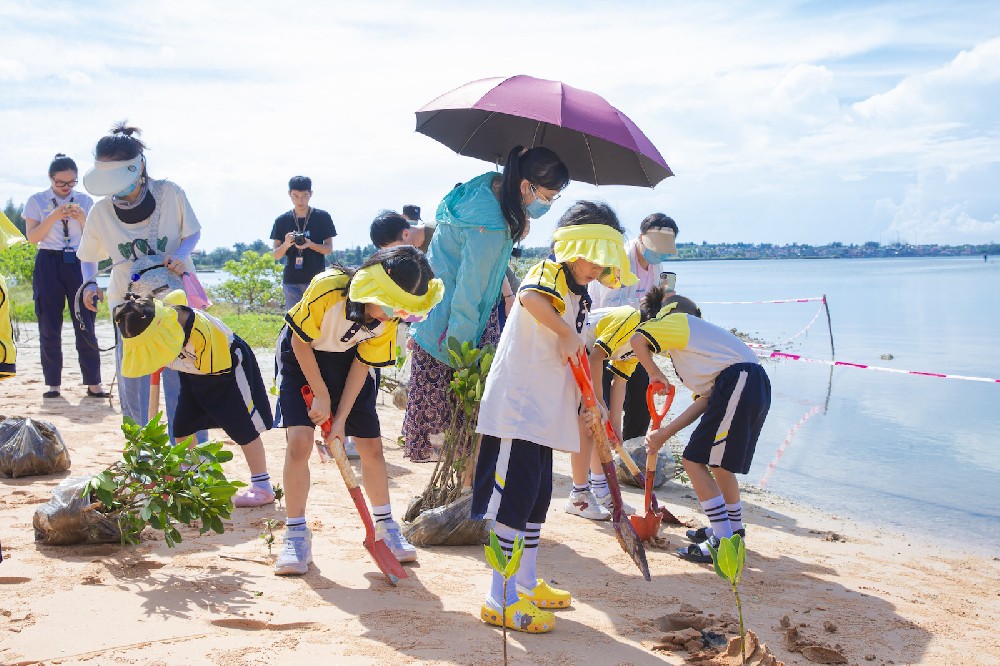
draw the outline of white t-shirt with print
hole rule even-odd
[[[138,253],[141,257],[149,235],[149,219],[133,224],[125,224],[116,216],[111,198],[107,197],[98,201],[90,211],[77,254],[80,260],[86,262],[99,262],[110,257],[114,264],[106,295],[110,309],[121,304],[129,284],[133,259],[131,242],[140,240]],[[166,180],[160,181],[163,189],[161,199],[155,202],[160,211],[155,252],[164,256],[169,255],[177,250],[182,240],[200,231],[200,225],[183,190],[175,184]],[[186,262],[189,272],[196,272],[190,256]]]
[[[92,198],[84,192],[73,191],[65,198],[58,197],[51,189],[32,195],[27,201],[22,212],[23,217],[41,222],[46,218],[58,207],[70,202],[80,205],[85,214],[89,213],[94,203]],[[64,228],[62,222],[57,220],[38,244],[38,249],[53,250],[62,250],[66,245],[64,234]],[[69,236],[69,246],[75,249],[79,246],[83,230],[81,223],[73,218],[67,218],[66,230]]]

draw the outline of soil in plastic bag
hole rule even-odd
[[[470,545],[485,544],[489,542],[490,521],[482,520],[474,520],[470,518],[472,494],[468,493],[450,504],[424,511],[411,522],[405,525],[402,530],[405,536],[412,544],[420,546],[445,545]]]
[[[53,496],[51,500],[37,508],[33,517],[35,541],[50,545],[68,545],[86,543],[120,543],[121,535],[115,516],[103,513],[91,508],[92,501],[90,497],[80,496],[90,477],[72,477],[64,480],[53,490]]]
[[[0,423],[0,477],[13,478],[36,475],[46,475],[68,470],[71,465],[69,453],[57,429],[49,422],[11,416]]]
[[[660,451],[657,458],[657,468],[654,480],[654,488],[660,487],[673,477],[675,464],[672,456],[665,446]],[[623,447],[631,456],[641,471],[645,474],[646,456],[647,455],[644,436],[630,439],[623,443]],[[617,477],[621,483],[627,483],[634,486],[638,486],[627,468],[617,455],[614,455]]]

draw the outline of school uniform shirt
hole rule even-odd
[[[192,315],[184,328],[186,341],[179,356],[167,366],[176,371],[193,375],[213,375],[227,372],[233,368],[231,348],[234,338],[233,332],[220,320],[202,311],[188,308]]]
[[[13,331],[10,308],[10,302],[6,285],[2,275],[0,275],[0,379],[11,377],[16,374],[16,349],[13,337]]]
[[[686,387],[697,396],[708,396],[720,372],[732,365],[742,363],[759,364],[759,360],[752,350],[731,332],[691,315],[671,311],[639,324],[638,331],[650,344],[654,353],[666,354],[670,357],[678,376]]]
[[[355,348],[357,358],[367,365],[374,367],[383,367],[395,364],[396,358],[397,320],[357,323],[346,318],[348,276],[338,269],[330,269],[318,275],[311,281],[302,298],[285,316],[286,323],[299,338],[309,343],[315,351],[330,352],[345,352]]]
[[[578,409],[580,394],[568,364],[557,352],[557,334],[536,320],[520,303],[520,297],[531,291],[545,296],[560,315],[584,341],[586,316],[590,306],[590,299],[585,288],[574,284],[562,263],[545,260],[533,267],[525,277],[518,291],[519,299],[506,323],[487,379],[478,419],[476,432],[504,439],[521,439],[554,449],[571,452],[579,452]]]
[[[106,296],[111,309],[122,303],[130,281],[133,259],[132,242],[137,241],[136,253],[141,257],[148,244],[149,219],[133,224],[126,224],[117,218],[110,196],[96,202],[90,212],[77,253],[79,260],[86,262],[98,262],[111,258],[114,264]],[[177,251],[182,239],[200,231],[201,227],[183,190],[171,181],[161,181],[163,189],[161,199],[155,202],[160,211],[155,252],[165,256]],[[187,270],[193,274],[196,270],[191,258],[186,259]]]
[[[93,199],[85,193],[73,190],[66,198],[59,198],[51,188],[48,190],[33,194],[25,204],[22,213],[23,217],[41,222],[46,218],[58,207],[71,202],[80,205],[85,214],[90,212],[94,204]],[[38,249],[51,250],[62,250],[67,244],[64,237],[64,230],[62,222],[57,220],[38,244]],[[84,226],[74,218],[67,218],[67,230],[69,237],[69,246],[75,249],[79,246]]]
[[[641,318],[639,311],[629,305],[615,308],[604,308],[591,311],[587,318],[587,346],[589,350],[597,346],[602,348],[608,357],[607,364],[611,371],[620,377],[627,379],[633,373],[638,362],[629,341],[639,325]]]
[[[639,255],[644,247],[638,238],[629,242],[626,249],[630,264],[631,270],[639,279],[636,284],[614,289],[606,288],[597,281],[592,282],[588,288],[593,304],[593,308],[598,309],[628,305],[639,309],[642,297],[653,287],[658,285],[661,264],[648,264],[644,270],[639,261]]]

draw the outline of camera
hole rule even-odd
[[[302,246],[306,244],[307,238],[305,232],[293,232],[293,241],[296,246]]]

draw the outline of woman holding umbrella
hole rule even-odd
[[[448,363],[447,339],[453,337],[460,341],[497,344],[501,333],[496,306],[499,298],[512,299],[513,293],[501,293],[501,288],[514,243],[527,236],[531,219],[536,219],[545,213],[569,182],[569,171],[556,154],[547,148],[517,146],[509,152],[502,174],[488,172],[453,189],[442,201],[437,210],[437,229],[429,249],[429,260],[436,276],[442,279],[445,289],[444,298],[417,327],[412,346],[411,370],[403,432],[406,456],[417,463],[432,460],[429,435],[442,432],[450,422],[449,385],[453,372]]]

